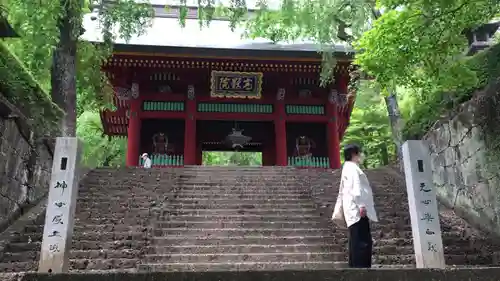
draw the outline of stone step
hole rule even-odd
[[[307,228],[298,229],[290,228],[276,229],[254,228],[180,228],[167,228],[163,229],[153,229],[153,234],[158,237],[164,237],[179,236],[184,237],[187,239],[195,239],[215,236],[220,237],[234,238],[239,237],[275,237],[298,236],[321,235],[327,235],[333,232],[333,231],[327,228],[317,228],[319,229]],[[347,232],[337,232],[335,232],[335,237],[342,238],[347,237]]]
[[[329,270],[337,268],[347,268],[347,262],[321,261],[306,261],[304,262],[243,262],[235,263],[219,262],[197,263],[168,263],[146,264],[141,264],[138,268],[139,272],[191,272],[228,271],[272,271],[295,270]]]
[[[276,229],[287,228],[309,228],[328,225],[328,223],[326,222],[313,221],[313,220],[299,222],[295,221],[263,221],[259,220],[251,221],[218,220],[190,221],[176,220],[171,221],[154,221],[150,224],[155,227],[164,228],[178,228],[182,227],[193,228],[205,228],[217,226],[221,228],[255,228],[259,227]]]
[[[191,201],[193,202],[186,203],[182,202],[166,203],[170,209],[206,209],[210,208],[217,209],[236,209],[240,208],[245,209],[255,209],[253,208],[261,209],[265,208],[267,209],[278,208],[276,209],[297,208],[308,208],[312,209],[315,208],[314,204],[310,202],[308,203],[303,202],[293,203],[278,204],[268,203],[258,203],[246,204],[239,202],[225,203],[221,203],[217,201],[210,202],[204,201],[207,203],[201,202]],[[145,202],[142,206],[138,204],[134,206],[131,206],[125,203],[116,202],[111,204],[107,207],[112,208],[139,208],[150,207],[150,203]],[[80,204],[81,209],[93,208],[97,208],[101,205],[97,204]]]
[[[277,244],[263,245],[259,244],[227,245],[189,245],[151,246],[147,247],[144,251],[148,254],[159,254],[164,255],[173,253],[174,254],[205,254],[228,253],[236,253],[240,254],[251,253],[264,253],[317,252],[347,252],[347,248],[345,245],[337,244],[315,243],[311,243],[307,244]],[[409,255],[413,254],[413,246],[378,246],[374,248],[374,254],[377,255],[396,254]],[[463,253],[458,248],[456,253]]]
[[[70,260],[70,266],[71,270],[99,271],[103,271],[114,270],[118,269],[121,271],[133,270],[137,269],[139,264],[141,264],[141,259],[118,259],[109,258],[105,259],[74,259]]]
[[[347,254],[340,252],[307,252],[301,253],[289,252],[287,253],[230,253],[208,254],[186,254],[182,253],[178,254],[151,254],[145,255],[144,263],[148,264],[176,262],[181,263],[196,263],[219,262],[233,263],[244,262],[279,262],[314,261],[345,261]]]
[[[242,205],[261,204],[273,204],[277,205],[286,204],[299,205],[312,204],[312,200],[310,198],[302,199],[296,198],[288,199],[269,197],[263,197],[256,199],[239,199],[236,201],[233,199],[222,199],[200,198],[195,199],[185,198],[179,198],[177,197],[173,203],[180,204],[188,204],[192,203],[205,204],[211,204],[215,203],[220,204],[232,204],[241,203]],[[152,203],[156,204],[162,201],[165,202],[175,196],[166,195],[161,201],[153,200],[149,197],[129,199],[127,200],[119,200],[117,203],[116,197],[112,198],[95,198],[93,201],[92,198],[78,198],[78,206],[83,207],[91,205],[89,204],[100,206],[107,206],[111,204],[130,205],[130,207],[138,207],[144,205],[150,206]]]
[[[32,261],[28,262],[10,262],[6,263],[0,262],[0,272],[25,272],[36,271],[38,267],[38,262],[36,261]]]
[[[254,236],[231,236],[221,234],[223,235],[201,236],[191,236],[187,235],[182,237],[180,236],[156,237],[151,237],[150,239],[153,245],[158,246],[183,245],[216,245],[220,246],[235,245],[262,244],[260,245],[283,244],[307,244],[311,243],[316,244],[321,243],[330,244],[339,243],[346,246],[347,238],[337,238],[336,236],[328,235],[301,235],[273,237],[260,235]]]
[[[269,228],[273,229],[290,228],[304,228],[327,227],[337,229],[341,229],[333,225],[328,221],[320,221],[308,220],[299,222],[289,221],[263,221],[259,220],[251,221],[217,220],[193,221],[176,220],[168,221],[160,221],[152,221],[151,224],[153,227],[166,228],[178,228],[182,227],[193,228],[208,228],[216,226],[220,228]],[[387,230],[395,230],[400,231],[402,230],[411,231],[411,226],[407,225],[403,225],[395,223],[389,224],[372,224],[371,226],[372,232],[380,229]],[[105,229],[121,229],[120,226],[106,225]],[[91,225],[89,228],[93,228]]]
[[[152,209],[161,213],[175,216],[180,215],[203,215],[216,214],[221,216],[228,215],[238,214],[265,215],[285,215],[289,216],[310,214],[314,214],[317,210],[314,208],[280,208],[282,209],[274,208],[255,208],[223,209],[190,209],[184,208],[180,209],[170,208],[170,205],[168,208],[160,209]]]
[[[186,221],[191,222],[213,220],[217,220],[222,221],[231,220],[244,222],[249,221],[255,221],[259,220],[264,222],[281,221],[285,220],[295,222],[300,222],[308,220],[316,220],[322,218],[315,213],[309,214],[302,214],[288,215],[266,214],[254,214],[250,213],[244,214],[228,214],[220,215],[222,214],[212,213],[214,214],[199,215],[187,214],[176,215],[170,219],[177,221]],[[396,219],[392,219],[384,218],[378,220],[380,224],[388,223],[401,222],[409,222],[409,214],[407,218],[403,218],[397,217]],[[97,222],[104,223],[107,221],[115,221],[117,220],[98,218],[93,218],[94,224],[97,224]],[[328,213],[330,214],[325,215],[328,220],[332,214]],[[134,221],[131,218],[128,222]],[[154,220],[151,221],[158,221],[158,219]]]

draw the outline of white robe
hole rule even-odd
[[[146,168],[151,168],[152,164],[152,162],[150,158],[148,156],[144,161],[143,167]]]
[[[343,190],[341,194],[345,220],[348,227],[354,224],[360,220],[360,208],[365,207],[367,212],[367,216],[371,221],[378,222],[378,220],[374,205],[372,190],[368,180],[364,173],[355,162],[350,161],[346,161],[343,166],[342,172]]]

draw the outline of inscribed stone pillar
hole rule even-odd
[[[429,147],[422,141],[410,140],[403,143],[403,156],[409,207],[414,245],[414,249],[417,268],[444,268],[445,264],[437,200],[435,188],[432,181],[432,176]]]
[[[44,231],[39,266],[39,272],[46,272],[56,273],[67,272],[69,267],[69,252],[71,249],[71,245],[74,223],[74,219],[78,190],[80,158],[82,146],[77,138],[67,137],[60,137],[56,139],[56,144],[54,152],[53,164],[47,204]]]

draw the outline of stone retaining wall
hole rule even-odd
[[[474,117],[480,110],[474,100],[462,105],[459,111],[449,119],[444,119],[436,123],[424,138],[431,147],[431,162],[433,173],[433,181],[437,189],[437,195],[441,202],[454,210],[459,215],[474,226],[500,237],[500,198],[499,194],[500,174],[498,170],[491,167],[498,167],[499,163],[492,163],[488,156],[494,152],[490,150],[485,141],[482,132],[483,124],[474,123]]]
[[[4,230],[15,220],[24,213],[25,210],[37,204],[47,194],[52,165],[52,149],[48,143],[40,139],[37,140],[27,122],[23,121],[23,117],[15,114],[15,107],[13,110],[11,105],[6,105],[6,100],[0,100],[0,189],[0,233]],[[6,112],[8,108],[12,108],[11,112]]]

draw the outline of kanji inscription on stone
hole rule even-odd
[[[78,189],[80,153],[81,149],[77,138],[66,137],[56,138],[56,144],[54,152],[52,172],[46,212],[43,239],[41,249],[39,266],[38,268],[39,272],[63,273],[68,271],[69,265],[69,253],[73,231],[75,207]]]
[[[416,262],[417,268],[444,268],[445,264],[440,224],[436,196],[436,191],[432,181],[432,173],[429,147],[422,141],[413,141],[408,141],[403,144],[403,158],[407,190],[410,215],[411,219],[412,232]]]

